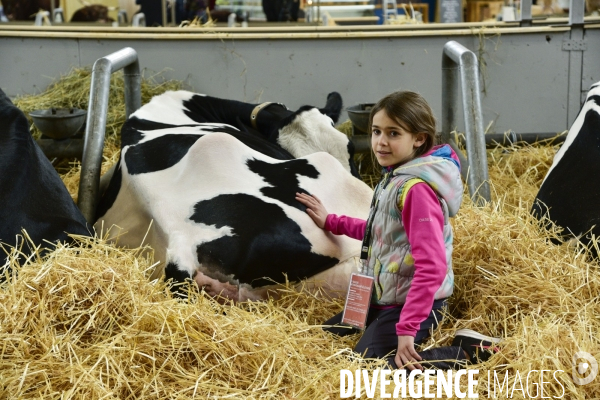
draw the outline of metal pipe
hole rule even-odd
[[[82,158],[84,143],[83,139],[67,139],[63,140],[45,139],[38,139],[36,142],[45,155],[50,159],[55,157],[66,158],[75,158],[80,159]]]
[[[167,0],[163,0],[161,1],[162,13],[162,25],[163,27],[167,27],[168,22],[167,15]]]
[[[172,26],[177,26],[176,19],[176,0],[172,0],[170,4],[171,4],[171,22]]]
[[[47,21],[49,25],[52,25],[50,21],[51,16],[49,11],[38,11],[35,18],[34,25],[37,26],[43,26],[45,20]]]
[[[521,16],[520,17],[520,26],[523,27],[528,27],[532,26],[532,0],[521,0],[520,5],[521,10],[520,11]]]
[[[120,25],[124,25],[128,24],[128,16],[126,10],[122,9],[120,9],[118,13],[118,22]]]
[[[460,78],[462,105],[464,114],[466,145],[469,166],[467,184],[473,201],[478,205],[482,205],[491,200],[487,163],[486,147],[485,142],[479,84],[479,79],[477,59],[474,53],[455,41],[449,41],[444,45],[442,59],[442,140],[448,144],[450,137],[450,133],[456,126],[455,108],[458,103],[458,74]]]
[[[569,25],[582,25],[584,22],[585,4],[585,0],[570,0],[569,17]]]
[[[65,22],[64,18],[64,14],[63,9],[59,7],[60,8],[55,8],[52,15],[53,15],[52,20],[55,23],[63,23]]]
[[[136,51],[131,48],[125,48],[121,50],[99,59],[94,63],[92,72],[90,96],[86,127],[78,196],[78,205],[84,216],[89,223],[93,224],[98,200],[99,190],[100,172],[108,107],[111,74],[124,68],[126,115],[127,119],[137,109],[141,106],[141,79],[138,60]]]
[[[132,19],[132,26],[135,27],[146,27],[146,23],[145,14],[143,13],[138,13],[134,15]]]

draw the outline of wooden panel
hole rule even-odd
[[[495,19],[496,16],[502,12],[502,8],[505,1],[500,0],[496,1],[467,1],[467,22],[480,22],[489,19]]]

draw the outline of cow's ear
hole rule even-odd
[[[340,116],[343,105],[342,99],[340,94],[336,92],[333,92],[328,95],[326,104],[324,108],[320,109],[320,112],[328,116],[332,119],[334,123],[337,123]]]

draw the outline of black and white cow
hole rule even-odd
[[[155,259],[161,263],[153,275],[179,281],[192,278],[210,294],[226,296],[235,300],[257,299],[265,296],[264,286],[287,280],[295,281],[314,276],[334,291],[346,289],[350,273],[357,270],[360,242],[346,237],[336,236],[319,229],[305,212],[305,207],[294,199],[297,191],[316,194],[331,212],[366,218],[372,193],[369,187],[350,173],[354,168],[352,161],[352,146],[347,137],[335,129],[330,115],[337,119],[341,109],[341,99],[338,93],[330,94],[325,109],[305,106],[293,112],[278,104],[260,105],[220,99],[178,90],[158,96],[133,114],[122,129],[122,150],[119,165],[98,209],[97,231],[117,225],[124,233],[114,230],[109,234],[125,246],[138,246],[145,240],[154,249]]]
[[[564,237],[578,237],[584,244],[590,244],[591,234],[600,238],[600,186],[597,181],[600,174],[600,81],[590,88],[585,102],[571,128],[564,143],[554,157],[553,162],[543,182],[537,195],[531,212],[538,218],[545,216],[564,229]]]
[[[71,241],[67,234],[90,235],[84,217],[76,206],[59,176],[30,134],[28,121],[23,113],[14,105],[1,89],[0,91],[0,242],[12,246],[22,243],[22,229],[24,229],[34,245],[47,248],[49,243],[59,241]],[[0,267],[5,266],[8,247],[0,250]]]

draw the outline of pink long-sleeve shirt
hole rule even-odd
[[[443,233],[444,219],[439,201],[434,191],[425,183],[417,183],[408,191],[402,211],[402,219],[411,248],[411,252],[414,260],[415,273],[396,327],[396,335],[404,335],[415,336],[421,324],[429,315],[432,309],[435,293],[440,287],[444,280],[447,271],[446,254]],[[362,240],[366,229],[366,220],[330,214],[326,218],[325,229],[337,235],[345,235],[355,239]]]

